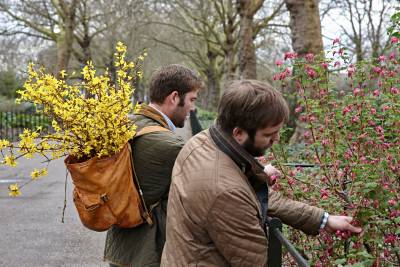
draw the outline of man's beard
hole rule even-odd
[[[186,117],[184,113],[184,107],[178,105],[174,112],[172,116],[172,118],[170,118],[174,125],[178,128],[183,128],[185,124]]]
[[[267,148],[261,148],[255,147],[254,142],[255,141],[251,138],[248,138],[242,145],[242,146],[248,153],[254,157],[259,157],[264,156]]]

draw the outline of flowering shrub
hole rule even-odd
[[[274,159],[284,174],[283,178],[275,182],[274,189],[282,192],[292,198],[318,206],[333,214],[346,214],[355,218],[354,224],[363,227],[363,233],[355,236],[339,231],[333,234],[323,233],[317,237],[309,237],[293,229],[287,229],[287,235],[315,266],[341,265],[352,266],[387,266],[400,265],[400,194],[400,155],[399,151],[400,139],[400,68],[398,51],[394,51],[388,55],[355,64],[350,63],[345,49],[340,46],[340,41],[335,38],[332,50],[327,52],[325,57],[310,55],[298,59],[294,53],[286,53],[284,62],[280,62],[280,72],[274,76],[283,89],[287,86],[295,86],[301,100],[295,111],[299,114],[299,120],[307,125],[307,130],[304,134],[306,143],[300,153],[289,152],[285,146],[276,145],[270,158]],[[315,168],[288,168],[283,163],[288,161],[313,163]],[[332,81],[333,76],[345,79],[347,88],[339,88]],[[392,42],[396,44],[399,40],[392,37]]]
[[[26,129],[19,136],[20,141],[16,144],[5,140],[0,140],[0,164],[5,164],[11,166],[16,166],[18,157],[32,158],[36,154],[43,156],[49,161],[59,158],[68,154],[82,161],[95,157],[103,157],[112,155],[119,151],[135,134],[136,127],[128,118],[128,114],[139,107],[132,104],[131,99],[134,90],[132,83],[142,75],[140,63],[144,58],[142,54],[135,62],[125,62],[126,46],[119,42],[116,47],[115,61],[116,73],[115,82],[111,79],[108,71],[101,75],[96,76],[96,71],[91,61],[82,70],[83,79],[80,83],[69,84],[66,79],[67,75],[63,70],[60,74],[61,78],[57,80],[52,74],[46,74],[43,69],[36,70],[34,65],[30,64],[28,68],[29,76],[24,85],[24,90],[17,92],[21,95],[17,100],[18,102],[25,101],[34,103],[39,113],[43,113],[51,119],[53,132],[46,132],[40,127],[33,131]],[[14,184],[9,187],[9,196],[16,196],[20,194],[18,185]],[[35,170],[31,174],[32,180],[46,173],[46,169]]]

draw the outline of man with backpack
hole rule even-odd
[[[201,79],[192,70],[180,65],[174,64],[163,67],[152,75],[149,89],[150,105],[143,104],[138,113],[133,118],[137,127],[137,132],[147,129],[148,133],[133,139],[131,144],[134,166],[134,170],[144,197],[145,204],[151,215],[152,225],[145,223],[133,228],[119,228],[114,226],[108,231],[105,245],[104,258],[112,266],[132,266],[139,267],[143,266],[150,267],[160,265],[161,254],[165,241],[166,210],[172,171],[176,157],[184,144],[183,140],[174,132],[177,127],[183,127],[186,118],[193,109],[198,90],[204,85]]]

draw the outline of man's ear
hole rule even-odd
[[[232,137],[240,144],[242,144],[247,140],[248,136],[248,132],[239,127],[235,127],[232,131]]]
[[[169,102],[175,106],[176,104],[177,106],[180,101],[179,95],[177,91],[173,91],[173,92],[169,94],[167,98]]]

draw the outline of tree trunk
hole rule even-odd
[[[207,103],[205,103],[208,110],[215,110],[218,105],[220,94],[220,80],[217,68],[216,67],[216,63],[217,55],[211,52],[208,52],[207,57],[208,55],[209,64],[207,70],[205,70],[205,72],[207,79],[207,90],[208,88],[207,95]]]
[[[257,79],[256,63],[256,59],[255,48],[253,40],[253,30],[254,26],[253,20],[256,13],[261,7],[264,1],[265,0],[238,0],[237,4],[238,12],[240,16],[239,46],[239,79]]]
[[[290,13],[290,25],[292,41],[292,46],[294,51],[300,56],[310,53],[319,54],[323,49],[323,44],[322,39],[320,15],[319,14],[318,0],[285,0],[286,6]]]
[[[60,75],[60,71],[68,69],[69,61],[71,56],[74,37],[75,22],[76,8],[78,0],[73,0],[70,5],[71,6],[66,6],[64,2],[61,2],[64,4],[60,7],[65,10],[65,17],[63,18],[64,22],[62,26],[61,31],[57,40],[57,62],[55,74],[58,78]]]
[[[92,59],[91,52],[90,53],[91,38],[89,34],[89,20],[90,12],[88,11],[87,2],[83,1],[81,4],[82,11],[80,12],[82,13],[81,22],[83,30],[83,36],[82,40],[78,41],[82,49],[83,55],[82,61],[82,65],[85,65],[88,61]]]
[[[318,54],[323,51],[323,47],[320,16],[319,13],[318,0],[285,0],[286,6],[290,13],[290,24],[292,44],[293,49],[300,57],[305,55],[308,53]],[[290,143],[297,143],[304,142],[305,125],[296,120],[294,109],[296,108],[298,100],[297,93],[294,84],[289,89],[289,94],[290,98],[288,100],[291,115],[288,126],[295,129],[294,133],[290,139]]]
[[[227,12],[228,16],[225,31],[226,40],[225,41],[225,67],[226,65],[224,82],[227,82],[236,79],[236,66],[235,57],[236,55],[235,34],[237,27],[234,20],[232,2],[228,0],[227,7]]]

